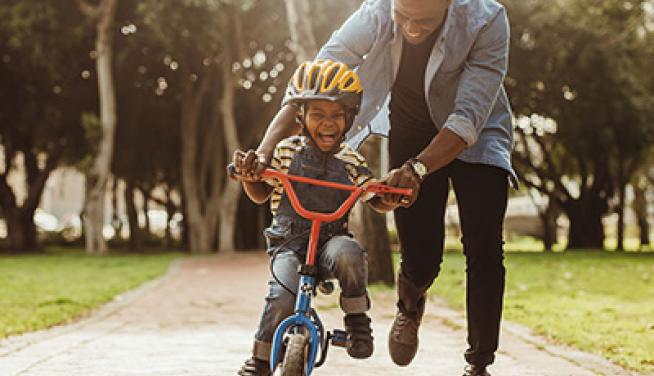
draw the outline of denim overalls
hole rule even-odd
[[[304,263],[312,221],[300,217],[292,207],[285,192],[270,227],[264,231],[268,247],[267,252],[272,256],[272,271],[283,286],[274,278],[269,280],[269,290],[258,330],[255,336],[255,357],[268,360],[270,344],[275,329],[280,322],[294,312],[295,298],[284,286],[295,293],[298,287],[298,265]],[[336,222],[322,224],[318,248],[317,262],[320,277],[325,279],[337,278],[341,289],[340,305],[345,313],[363,313],[369,309],[369,301],[367,293],[367,261],[365,252],[349,233],[347,227],[349,213]],[[323,152],[308,144],[295,154],[288,171],[289,174],[324,180],[351,185],[346,163],[330,154]],[[297,195],[302,205],[309,210],[323,212],[334,212],[349,195],[350,191],[343,191],[301,183],[293,183]]]

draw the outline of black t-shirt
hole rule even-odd
[[[391,98],[389,106],[391,128],[394,132],[400,130],[419,131],[432,134],[436,129],[430,116],[425,97],[425,70],[437,37],[440,33],[439,27],[424,41],[416,45],[403,40],[402,54],[396,78],[391,90]]]

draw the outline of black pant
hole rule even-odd
[[[507,202],[508,180],[506,171],[497,167],[481,164],[473,164],[455,160],[447,166],[428,176],[423,183],[417,201],[409,208],[398,208],[394,213],[401,249],[400,275],[398,281],[399,309],[408,313],[416,313],[423,302],[423,296],[439,273],[443,255],[444,239],[444,215],[446,207],[450,180],[456,195],[461,225],[463,248],[467,266],[466,301],[469,347],[464,356],[470,364],[487,365],[493,362],[498,343],[505,279],[505,269],[503,263],[503,244],[502,231]],[[391,165],[398,167],[408,159],[418,154],[431,140],[434,136],[392,132],[390,140]]]

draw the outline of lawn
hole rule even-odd
[[[42,255],[10,256],[0,256],[0,339],[10,335],[46,328],[59,323],[68,322],[112,299],[115,295],[133,288],[166,272],[169,265],[180,254],[132,255],[114,255],[98,257],[88,256],[80,252],[59,252]]]
[[[593,251],[574,251],[561,253],[507,253],[505,263],[507,270],[507,283],[504,308],[504,318],[531,327],[538,333],[558,342],[574,346],[582,350],[599,354],[625,367],[643,372],[654,372],[654,253],[621,253]],[[447,252],[441,274],[430,292],[444,297],[452,307],[463,309],[464,305],[465,273],[465,260],[460,252]]]

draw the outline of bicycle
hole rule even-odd
[[[275,178],[281,182],[292,206],[299,215],[312,221],[310,235],[305,263],[298,268],[300,278],[294,313],[279,324],[273,337],[270,362],[271,372],[276,375],[285,376],[309,376],[315,368],[322,366],[326,360],[329,345],[340,347],[347,347],[348,341],[346,331],[337,329],[326,331],[317,313],[311,306],[311,298],[316,295],[316,289],[325,294],[333,293],[334,287],[332,281],[318,281],[318,269],[315,263],[321,224],[335,221],[345,215],[363,193],[388,193],[408,196],[412,195],[412,190],[392,187],[379,183],[375,183],[360,187],[287,174],[268,168],[262,174],[262,178]],[[331,213],[323,213],[307,210],[301,204],[291,182],[311,184],[340,190],[351,191],[350,195],[337,210]],[[229,169],[231,175],[237,175],[234,166],[230,164]]]

